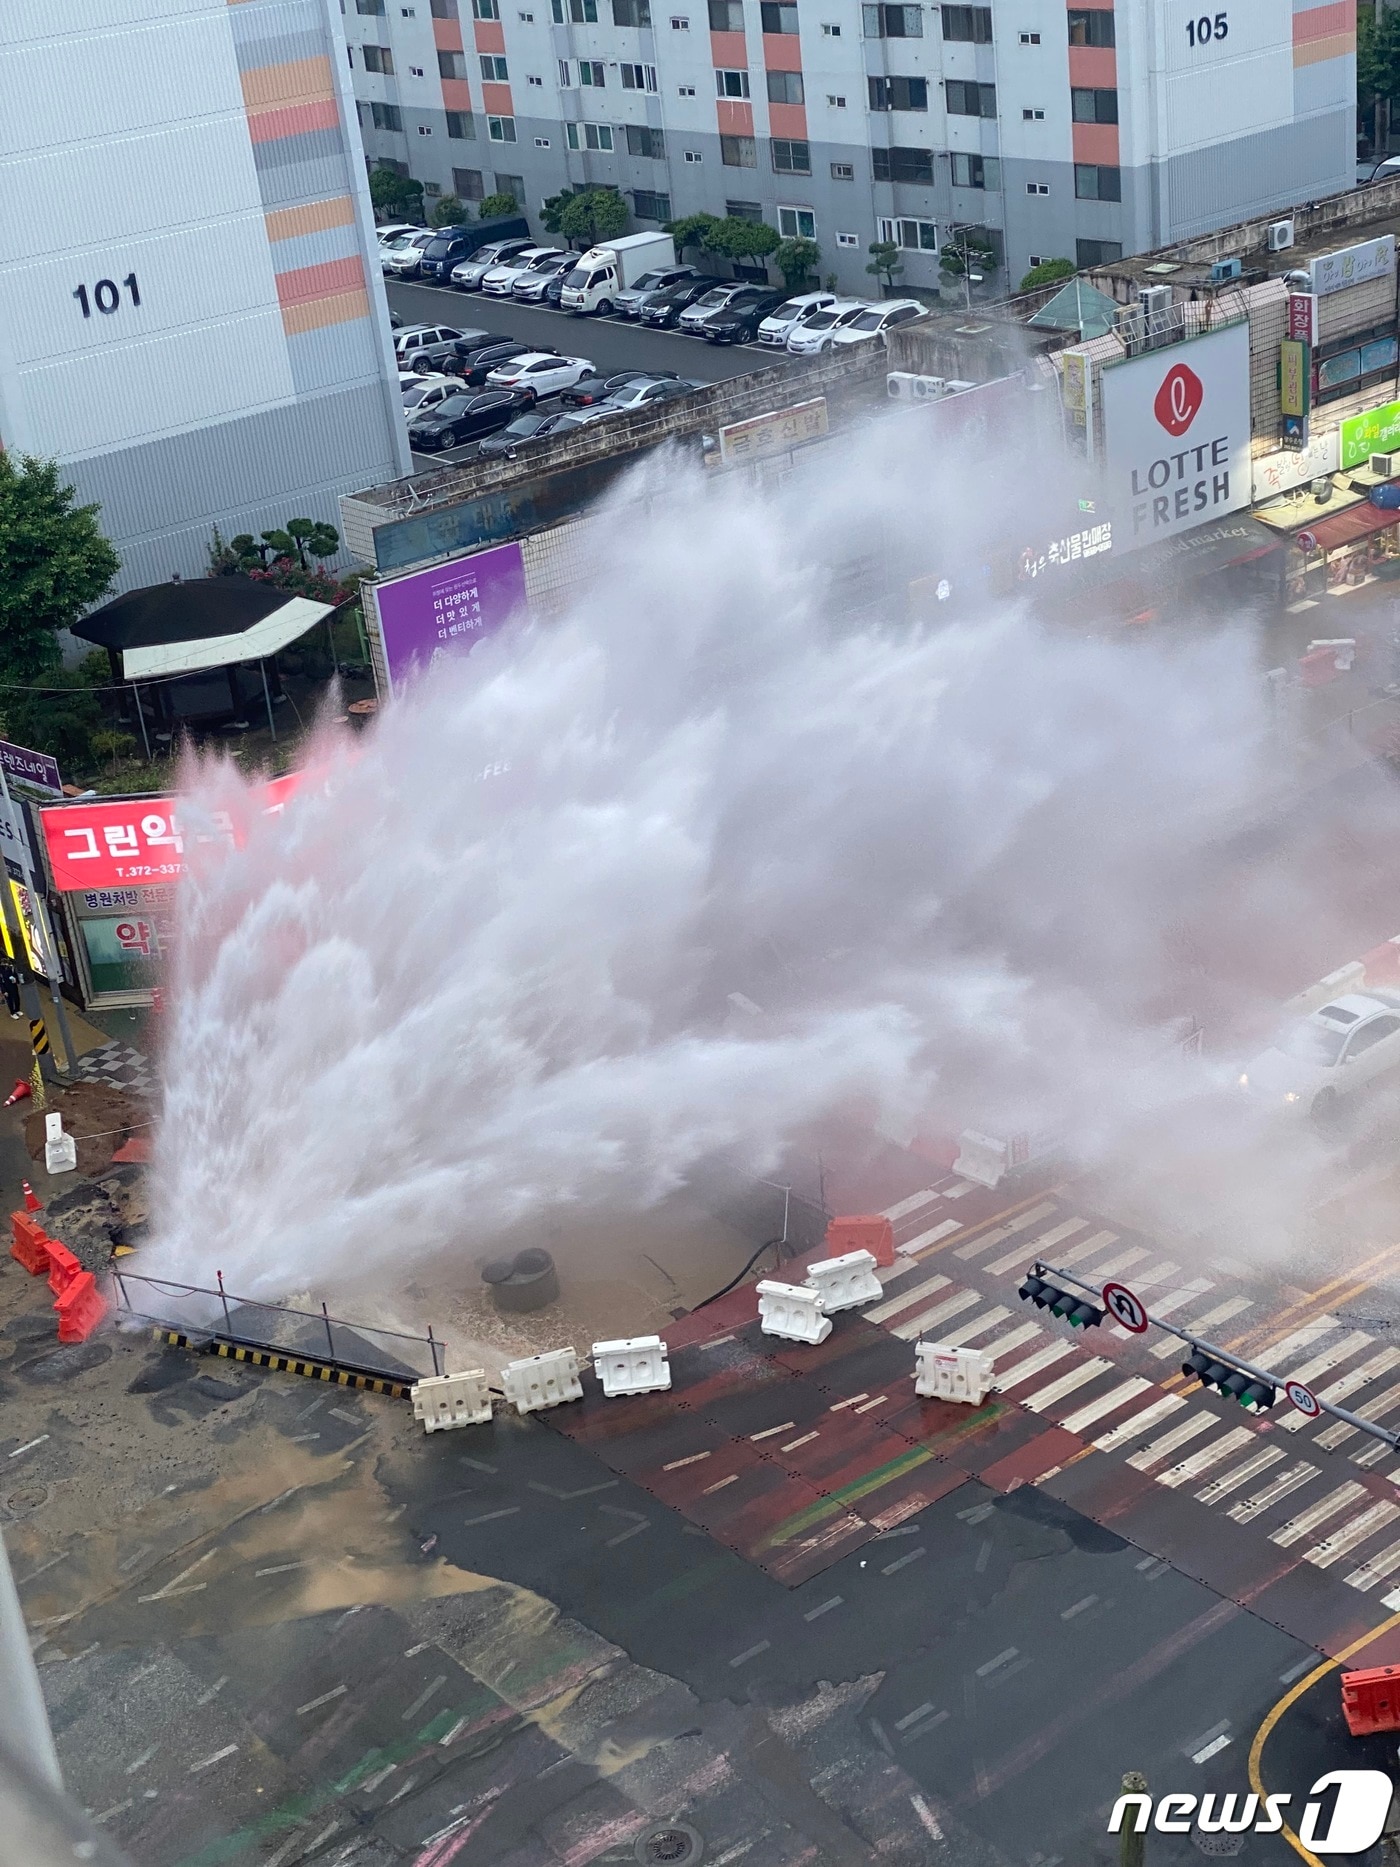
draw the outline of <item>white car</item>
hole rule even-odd
[[[454,393],[460,393],[463,387],[461,379],[443,375],[419,376],[406,378],[401,374],[400,383],[405,414],[411,417],[425,412]]]
[[[797,355],[817,355],[830,348],[834,334],[871,307],[863,300],[839,300],[835,303],[817,312],[795,328],[788,335],[785,346],[789,353]]]
[[[484,295],[509,297],[515,281],[544,266],[552,264],[565,256],[560,249],[527,247],[516,255],[491,267],[481,277],[480,288]]]
[[[1280,1031],[1267,1049],[1253,1059],[1239,1077],[1239,1086],[1260,1102],[1298,1110],[1324,1122],[1338,1113],[1342,1100],[1400,1067],[1400,993],[1372,991],[1342,995]]]
[[[537,400],[571,387],[585,376],[594,373],[594,365],[588,358],[526,352],[488,372],[487,381],[490,386],[517,388],[530,392]]]
[[[403,236],[383,248],[383,267],[386,272],[395,276],[410,277],[418,272],[424,249],[437,235],[437,229],[422,229],[412,234]]]
[[[830,342],[833,348],[880,340],[889,329],[925,314],[926,307],[915,300],[894,300],[874,306],[862,312],[847,324],[833,332]]]
[[[390,223],[376,228],[376,238],[380,245],[384,246],[402,237],[422,231],[421,227],[411,223]]]
[[[839,302],[834,292],[816,291],[791,297],[760,323],[758,337],[761,346],[783,348],[790,333],[818,313]]]

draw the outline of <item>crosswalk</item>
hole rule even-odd
[[[883,1298],[864,1314],[902,1340],[930,1339],[982,1347],[993,1357],[995,1393],[1044,1424],[1082,1439],[1081,1457],[1103,1457],[1200,1509],[1365,1595],[1383,1588],[1382,1605],[1400,1608],[1400,1466],[1392,1449],[1343,1422],[1309,1419],[1281,1403],[1267,1421],[1240,1415],[1218,1396],[1182,1384],[1172,1365],[1184,1352],[1177,1338],[1131,1342],[1106,1329],[1089,1340],[1042,1324],[1008,1299],[1020,1277],[1037,1258],[1070,1269],[1090,1283],[1127,1275],[1154,1312],[1223,1345],[1234,1328],[1249,1331],[1249,1357],[1371,1420],[1393,1423],[1400,1414],[1400,1350],[1327,1309],[1300,1318],[1296,1303],[1270,1336],[1267,1297],[1239,1289],[1240,1266],[1223,1262],[1193,1271],[1050,1197],[1040,1198],[983,1229],[945,1217],[944,1199],[964,1196],[967,1184],[950,1178],[888,1209],[897,1237],[895,1265],[880,1272]],[[1236,1283],[1227,1295],[1218,1276]]]

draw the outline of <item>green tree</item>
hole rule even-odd
[[[711,244],[715,231],[723,225],[719,217],[709,213],[700,212],[666,223],[666,230],[671,234],[678,258],[687,250],[694,250],[699,253],[715,250]]]
[[[421,222],[423,218],[423,184],[411,177],[401,175],[382,161],[370,171],[369,186],[371,201],[377,215],[392,219],[413,219]]]
[[[626,201],[615,188],[608,186],[589,186],[573,191],[565,191],[543,203],[542,217],[545,228],[570,242],[586,248],[619,236],[626,230],[629,214]]]
[[[106,651],[92,649],[75,669],[59,667],[44,671],[41,689],[0,691],[0,720],[5,738],[53,756],[67,775],[89,770],[95,758],[94,737],[104,724],[97,691],[112,680]]]
[[[1040,262],[1026,273],[1020,281],[1019,291],[1024,293],[1034,291],[1074,276],[1076,268],[1073,262],[1065,258],[1051,258]]]
[[[1377,101],[1386,105],[1400,94],[1400,13],[1393,7],[1376,8],[1359,6],[1356,11],[1357,31],[1357,95],[1359,113],[1371,123],[1373,136],[1378,128],[1373,119]],[[1384,152],[1377,148],[1374,158],[1379,162]]]
[[[512,193],[494,193],[483,200],[479,205],[479,218],[483,221],[515,215],[519,210],[519,205]]]
[[[943,272],[955,278],[961,278],[972,272],[985,274],[996,270],[998,265],[995,250],[985,233],[980,228],[964,228],[940,249],[940,267]]]
[[[814,274],[820,258],[820,249],[816,240],[797,236],[781,239],[773,254],[774,262],[782,275],[789,291],[796,291]]]
[[[439,228],[455,227],[466,223],[470,218],[469,208],[456,196],[450,194],[442,196],[435,204],[432,213],[432,224]]]
[[[24,684],[61,664],[56,632],[72,624],[107,592],[120,567],[119,557],[98,526],[98,505],[77,506],[73,487],[64,483],[56,461],[0,453],[0,681]]]
[[[776,230],[765,222],[731,216],[714,222],[705,235],[704,244],[707,249],[736,262],[747,260],[766,260],[779,246],[780,238]]]
[[[879,279],[885,290],[892,291],[897,277],[904,271],[904,265],[897,242],[892,241],[876,241],[869,246],[871,261],[866,267],[867,273]]]
[[[333,526],[307,518],[291,518],[283,528],[263,532],[262,538],[276,556],[294,560],[302,570],[310,569],[308,558],[327,559],[338,553],[340,543],[339,534]]]

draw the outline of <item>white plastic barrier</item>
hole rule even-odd
[[[870,1251],[858,1250],[833,1258],[809,1262],[806,1284],[820,1295],[823,1311],[829,1315],[879,1298],[884,1292],[875,1271],[876,1258]]]
[[[45,1116],[46,1130],[45,1157],[46,1169],[51,1175],[77,1169],[76,1140],[64,1132],[61,1113],[50,1113]]]
[[[757,1284],[761,1329],[763,1333],[791,1340],[817,1344],[825,1340],[832,1330],[831,1319],[825,1315],[822,1299],[818,1290],[765,1279]]]
[[[490,1422],[492,1415],[492,1406],[485,1371],[477,1369],[453,1374],[426,1378],[414,1384],[410,1391],[415,1419],[421,1420],[427,1432]]]
[[[962,1177],[989,1188],[995,1188],[1008,1169],[1008,1143],[971,1130],[964,1130],[959,1137],[960,1151],[953,1165],[953,1171]]]
[[[652,1336],[594,1343],[591,1350],[594,1369],[606,1396],[618,1396],[668,1390],[672,1385],[667,1346],[660,1336]]]
[[[965,1347],[949,1347],[921,1341],[916,1344],[915,1390],[919,1396],[959,1402],[976,1406],[983,1402],[994,1381],[993,1358],[988,1352]]]
[[[1365,967],[1361,961],[1357,960],[1348,963],[1287,1001],[1284,1010],[1295,1017],[1304,1017],[1343,994],[1365,990]]]
[[[521,1414],[550,1408],[571,1401],[580,1400],[583,1396],[577,1352],[571,1346],[509,1362],[502,1371],[505,1396]]]

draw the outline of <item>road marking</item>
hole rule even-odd
[[[310,1558],[255,1570],[255,1577],[260,1577],[279,1574],[296,1570],[310,1565]]]
[[[1066,1221],[1032,1238],[1023,1238],[1015,1249],[982,1267],[988,1273],[1001,1275],[1045,1254],[1065,1239],[1087,1228],[1088,1220],[1077,1219]]]
[[[782,1445],[779,1450],[784,1453],[791,1452],[819,1437],[819,1431],[814,1430],[808,1433]],[[876,1401],[868,1404],[873,1406],[880,1403]],[[858,1412],[865,1409],[857,1409]]]
[[[1065,1342],[1055,1341],[1010,1368],[1005,1375],[999,1375],[994,1383],[994,1390],[1004,1392],[1037,1374],[1072,1352],[1072,1345]]]
[[[1193,1319],[1186,1326],[1194,1333],[1201,1333],[1212,1326],[1229,1320],[1253,1306],[1251,1299],[1237,1297],[1226,1300]],[[1172,1337],[1152,1347],[1149,1351],[1154,1358],[1165,1361],[1177,1357],[1185,1357],[1189,1352],[1189,1346]]]
[[[447,1682],[447,1675],[439,1675],[429,1684],[419,1696],[401,1715],[401,1720],[406,1722],[413,1718]]]
[[[828,1410],[832,1412],[843,1410],[869,1398],[868,1393],[863,1391],[831,1405]]]
[[[1327,1518],[1337,1515],[1358,1498],[1366,1495],[1365,1485],[1355,1481],[1345,1483],[1312,1506],[1297,1515],[1271,1534],[1269,1540],[1280,1547],[1287,1548],[1300,1541]]]
[[[862,1414],[884,1403],[887,1399],[886,1395],[880,1394],[854,1407],[853,1412],[857,1414]]]
[[[890,1575],[910,1565],[925,1556],[927,1552],[925,1547],[920,1546],[882,1567],[881,1571],[882,1575]]]
[[[1077,1433],[1125,1404],[1152,1385],[1145,1377],[1132,1377],[1106,1394],[1088,1403],[1065,1419],[1062,1424],[1066,1430]]]
[[[1097,1266],[1095,1272],[1096,1278],[1102,1279],[1117,1276],[1123,1271],[1140,1263],[1151,1254],[1142,1248],[1130,1248]]]
[[[1327,1372],[1366,1349],[1375,1347],[1375,1338],[1363,1331],[1354,1331],[1292,1371],[1290,1378],[1306,1384],[1312,1384],[1316,1377]]]
[[[211,1702],[228,1682],[229,1675],[221,1675],[201,1694],[196,1698],[196,1704],[202,1706]]]
[[[893,1728],[897,1731],[903,1732],[911,1725],[916,1723],[935,1708],[931,1701],[926,1701],[905,1716],[894,1721]]]
[[[189,1766],[188,1773],[192,1774],[200,1772],[236,1753],[239,1749],[239,1744],[231,1743],[208,1757]]]
[[[1003,1306],[995,1306],[982,1315],[941,1334],[940,1343],[945,1346],[954,1347],[970,1343],[977,1337],[996,1327],[1013,1312]]]
[[[302,1716],[331,1702],[337,1698],[347,1693],[349,1687],[343,1683],[316,1698],[296,1708],[296,1716]]]
[[[1199,1765],[1203,1765],[1213,1757],[1230,1745],[1232,1741],[1228,1735],[1221,1735],[1192,1756],[1192,1761]]]
[[[16,1458],[46,1442],[51,1435],[45,1433],[19,1446],[9,1453],[9,1458]]]
[[[1187,1404],[1184,1395],[1166,1395],[1094,1441],[1095,1449],[1107,1452],[1115,1451],[1152,1428],[1163,1418]]]
[[[954,1256],[963,1261],[967,1261],[1046,1218],[1058,1210],[1052,1198],[1035,1203],[1031,1209],[1001,1223],[975,1240],[967,1241],[956,1249]]]
[[[948,1719],[951,1714],[945,1709],[936,1712],[922,1723],[909,1729],[902,1737],[901,1742],[904,1746],[914,1742],[931,1732]]]
[[[91,1818],[95,1824],[100,1825],[104,1824],[119,1814],[134,1806],[134,1798],[128,1797],[127,1799],[107,1809]]]
[[[749,1436],[750,1441],[755,1443],[785,1432],[792,1430],[797,1422],[790,1420],[775,1426],[761,1431]]]
[[[895,1247],[896,1255],[915,1256],[922,1250],[955,1233],[964,1229],[962,1222],[952,1219],[948,1219]]]
[[[63,1551],[42,1564],[25,1576],[17,1580],[16,1587],[23,1587],[40,1575],[68,1558],[71,1552]]]
[[[1134,1273],[1134,1285],[1153,1286],[1165,1283],[1179,1272],[1182,1267],[1174,1261],[1165,1259],[1154,1265]]]
[[[913,1340],[925,1331],[986,1300],[977,1291],[961,1291],[939,1304],[917,1316],[891,1326],[890,1333],[903,1340]]]
[[[728,1662],[731,1668],[737,1668],[771,1648],[771,1642],[765,1639],[735,1656]]]
[[[1362,1513],[1304,1554],[1303,1560],[1319,1568],[1327,1568],[1361,1543],[1384,1528],[1400,1515],[1400,1505],[1382,1501]]]
[[[138,1597],[138,1602],[149,1602],[167,1598],[175,1593],[196,1592],[207,1585],[202,1583],[186,1588],[178,1586],[217,1553],[217,1546],[201,1556],[161,1589],[152,1594]]]
[[[519,1513],[521,1507],[507,1507],[490,1512],[485,1513],[463,1521],[463,1527],[474,1527],[511,1516]]]
[[[1198,1411],[1167,1433],[1163,1435],[1138,1452],[1131,1455],[1126,1462],[1133,1469],[1146,1472],[1193,1438],[1219,1424],[1215,1415],[1204,1411]]]
[[[941,1198],[940,1193],[933,1189],[925,1189],[882,1211],[880,1216],[889,1219],[893,1224]]]
[[[711,1338],[698,1346],[702,1352],[707,1351],[737,1339],[733,1333]]]
[[[1283,1447],[1267,1447],[1247,1459],[1227,1473],[1213,1480],[1195,1494],[1196,1501],[1211,1507],[1250,1479],[1283,1459],[1287,1455]]]
[[[993,1544],[989,1539],[981,1544],[974,1565],[974,1572],[978,1574],[984,1573],[988,1565],[993,1549]]]
[[[1274,1372],[1282,1372],[1288,1361],[1301,1360],[1318,1341],[1342,1326],[1335,1316],[1324,1315],[1311,1320],[1276,1343],[1266,1344],[1264,1352],[1269,1358],[1269,1365]]]
[[[1279,1677],[1279,1683],[1289,1685],[1317,1663],[1316,1654],[1310,1653]]]
[[[1071,1268],[1116,1242],[1119,1235],[1113,1231],[1100,1230],[1075,1246],[1066,1254],[1057,1254],[1061,1267]]]
[[[738,1481],[740,1474],[735,1472],[702,1490],[701,1496],[708,1496],[729,1485]]]
[[[1318,1475],[1319,1468],[1303,1460],[1248,1499],[1232,1507],[1227,1514],[1231,1520],[1241,1523],[1249,1522],[1287,1495],[1305,1485]]]
[[[922,1298],[948,1286],[951,1281],[947,1275],[939,1274],[927,1278],[894,1296],[868,1309],[863,1309],[861,1313],[867,1321],[880,1323],[897,1314]]]
[[[1388,1348],[1381,1350],[1367,1361],[1326,1387],[1316,1391],[1319,1398],[1335,1403],[1345,1399],[1350,1395],[1400,1364],[1400,1350]],[[1291,1432],[1300,1431],[1311,1423],[1303,1414],[1291,1409],[1285,1417],[1276,1423],[1282,1429]],[[1322,1435],[1318,1435],[1318,1443],[1322,1443]]]
[[[1082,1598],[1060,1613],[1061,1621],[1068,1621],[1076,1617],[1098,1602],[1099,1598],[1096,1594],[1091,1594]]]
[[[1389,1577],[1400,1565],[1400,1541],[1390,1545],[1370,1558],[1358,1568],[1347,1575],[1344,1579],[1346,1583],[1362,1592],[1367,1592],[1380,1581]]]
[[[1063,1375],[1044,1388],[1022,1399],[1020,1404],[1029,1411],[1041,1413],[1080,1387],[1089,1383],[1114,1366],[1111,1362],[1101,1357],[1092,1357]]]
[[[712,1456],[711,1451],[707,1450],[662,1465],[662,1470],[667,1472],[686,1467],[703,1461]]]
[[[130,1776],[135,1774],[154,1758],[160,1747],[159,1745],[152,1745],[125,1767],[125,1774]]]
[[[1215,1287],[1208,1279],[1199,1278],[1163,1297],[1152,1297],[1152,1314],[1158,1318],[1171,1315]]]
[[[843,1598],[838,1595],[830,1599],[804,1614],[804,1621],[811,1622],[831,1611],[843,1604]]]
[[[1040,1326],[1032,1322],[1022,1324],[988,1346],[987,1352],[991,1354],[994,1365],[999,1361],[1027,1342],[1043,1337],[1044,1333]]]
[[[467,1455],[460,1455],[457,1461],[489,1475],[495,1475],[498,1468],[494,1465]]]
[[[1174,1490],[1194,1480],[1216,1465],[1224,1461],[1255,1439],[1256,1435],[1248,1428],[1234,1428],[1203,1449],[1199,1450],[1168,1470],[1156,1475],[1155,1483]]]
[[[1019,1656],[1019,1650],[1012,1647],[1004,1650],[998,1655],[976,1669],[976,1677],[985,1678]]]

